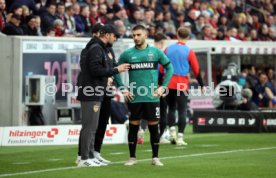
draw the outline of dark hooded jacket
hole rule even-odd
[[[78,87],[79,87],[77,99],[81,101],[102,101],[103,99],[108,78],[118,73],[118,69],[110,66],[108,61],[107,48],[105,44],[98,38],[94,36],[86,46],[83,50],[81,56],[80,65],[81,71],[78,77]]]

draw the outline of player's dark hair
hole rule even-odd
[[[142,25],[137,25],[133,27],[132,30],[133,31],[140,30],[147,31],[146,27]]]

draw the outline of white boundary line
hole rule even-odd
[[[271,150],[276,149],[276,147],[264,147],[262,148],[244,149],[231,150],[218,152],[202,153],[185,155],[173,156],[160,158],[161,160],[172,159],[182,158],[193,157],[206,156],[211,155],[226,154],[244,152],[258,151],[267,150]],[[75,166],[71,166],[73,167],[66,167],[56,168],[41,170],[31,171],[15,173],[5,174],[0,174],[0,177],[7,177],[21,175],[27,175],[31,174],[49,172],[54,171],[58,171],[71,169],[75,169],[79,168]],[[138,162],[150,161],[152,159],[141,159],[143,160],[138,160]],[[124,162],[115,162],[112,164],[122,164],[126,162]]]

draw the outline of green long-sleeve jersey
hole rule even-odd
[[[129,75],[129,84],[128,89],[134,94],[134,98],[131,102],[135,103],[140,102],[158,102],[159,98],[153,96],[153,92],[158,88],[158,81],[159,63],[166,69],[166,74],[162,86],[166,87],[168,84],[173,74],[173,67],[169,60],[163,52],[159,49],[148,45],[145,49],[138,49],[135,47],[128,49],[121,54],[118,63],[118,65],[125,63],[129,63],[131,66],[130,70],[128,71]],[[118,74],[114,77],[120,87],[124,86],[120,78],[120,74]]]

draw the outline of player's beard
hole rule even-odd
[[[145,41],[145,39],[143,39],[140,41],[136,40],[138,41],[134,41],[136,46],[136,47],[140,48],[144,45]]]

